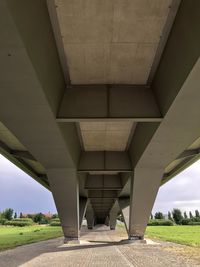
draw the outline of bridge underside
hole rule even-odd
[[[52,192],[60,218],[66,241],[79,238],[79,232],[83,218],[87,217],[88,229],[99,223],[109,224],[111,229],[115,229],[117,215],[122,214],[130,240],[143,238],[145,230],[159,187],[198,159],[200,154],[200,110],[199,106],[200,92],[199,88],[200,78],[200,26],[199,19],[200,1],[174,0],[107,1],[35,0],[27,1],[3,0],[0,4],[0,14],[2,22],[0,26],[1,37],[0,46],[0,152],[11,161]]]

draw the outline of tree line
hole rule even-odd
[[[6,221],[10,221],[18,219],[22,219],[22,220],[26,218],[33,219],[31,220],[35,223],[42,224],[47,224],[53,219],[54,219],[58,218],[58,214],[53,214],[49,216],[45,215],[47,214],[40,213],[28,214],[23,214],[21,211],[18,217],[17,212],[13,212],[15,211],[11,208],[8,208],[0,212],[0,224],[4,224]]]
[[[172,212],[170,210],[167,215],[167,219],[173,222],[178,225],[199,225],[200,223],[200,214],[199,210],[195,210],[194,216],[190,210],[189,214],[188,216],[187,212],[183,212],[179,209],[173,209]],[[159,211],[158,213],[157,211],[153,217],[153,214],[152,213],[150,219],[153,220],[162,220],[166,219],[166,218],[163,213]]]

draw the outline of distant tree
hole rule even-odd
[[[183,217],[184,215],[184,219],[187,219],[188,217],[186,212],[185,210]]]
[[[17,213],[15,211],[14,215],[14,219],[18,218],[17,217]]]
[[[170,210],[168,213],[168,219],[172,221],[173,221],[173,220]]]
[[[9,208],[5,209],[3,212],[3,216],[5,219],[10,221],[11,219],[12,221],[13,213],[13,209]]]
[[[198,210],[195,210],[195,216],[196,218],[200,218],[200,214]]]
[[[180,209],[173,209],[172,213],[173,219],[174,220],[176,224],[181,224],[183,217]]]
[[[27,217],[32,219],[34,222],[34,219],[36,215],[37,214],[27,214]]]
[[[151,213],[150,218],[152,221],[153,217],[153,214]]]
[[[34,222],[39,223],[39,224],[43,222],[42,221],[46,218],[45,217],[42,213],[38,213],[36,214],[35,214],[34,218]]]
[[[23,216],[22,212],[20,212],[20,216],[18,217],[23,218]]]
[[[164,216],[162,212],[156,212],[154,218],[157,219],[164,219]]]
[[[58,214],[53,214],[52,217],[52,219],[58,218]]]
[[[189,218],[192,219],[193,217],[191,210],[189,213]]]

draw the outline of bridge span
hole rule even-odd
[[[0,71],[0,152],[11,161],[52,192],[62,225],[65,242],[78,241],[82,220],[86,217],[89,230],[99,224],[108,224],[111,230],[115,229],[117,216],[121,214],[124,220],[129,239],[143,239],[145,230],[159,187],[168,181],[199,158],[200,144],[200,27],[199,19],[200,0],[100,0],[28,0],[1,0],[0,5]]]

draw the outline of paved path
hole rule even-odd
[[[75,267],[79,266],[84,267],[90,266],[101,267],[99,266],[108,267],[125,267],[129,266],[140,267],[158,267],[156,266],[173,267],[200,266],[198,263],[181,254],[179,248],[184,246],[174,245],[169,243],[163,242],[159,244],[154,243],[150,244],[123,244],[119,242],[121,239],[125,238],[124,231],[111,231],[106,227],[99,227],[90,232],[83,228],[80,245],[63,245],[63,238],[59,238],[23,246],[10,250],[5,251],[0,253],[0,267],[30,266],[39,267],[64,266],[68,267],[71,266]]]

